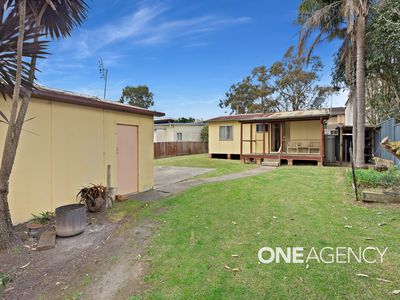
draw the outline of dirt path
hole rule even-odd
[[[102,270],[107,270],[94,283],[89,285],[82,294],[82,299],[126,299],[130,296],[136,295],[145,290],[146,286],[143,280],[149,267],[148,258],[145,253],[145,251],[151,239],[152,235],[158,226],[152,221],[145,219],[133,225],[117,238],[111,242],[117,250],[113,255],[118,255],[118,260],[113,264],[107,266],[103,266]],[[261,167],[247,171],[212,178],[200,179],[189,179],[176,183],[161,186],[159,189],[135,195],[134,199],[146,201],[154,201],[169,196],[183,192],[191,187],[207,183],[225,181],[257,175],[274,170],[274,168],[268,167]],[[129,247],[133,243],[134,247]]]

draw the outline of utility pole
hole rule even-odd
[[[108,73],[108,69],[105,68],[101,57],[98,62],[100,75],[100,78],[104,80],[104,97],[102,98],[106,99],[107,85]]]

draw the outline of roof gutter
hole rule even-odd
[[[70,104],[80,105],[90,107],[110,110],[123,112],[134,113],[142,115],[156,116],[160,117],[166,115],[161,112],[144,109],[139,108],[134,106],[122,105],[115,103],[98,100],[92,98],[60,92],[50,90],[40,89],[34,89],[32,95],[33,97],[43,99]]]
[[[317,116],[304,117],[300,118],[298,117],[284,118],[275,118],[255,119],[247,119],[236,120],[239,121],[241,123],[250,123],[269,122],[288,121],[297,121],[316,120],[325,119],[329,119],[329,116],[327,115],[321,115]]]

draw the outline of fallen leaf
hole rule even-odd
[[[273,219],[277,219],[277,217],[275,216],[273,216]]]
[[[367,238],[364,239],[368,240],[373,240],[373,238],[367,237]]]
[[[350,229],[352,229],[352,225],[346,225],[343,227]]]
[[[191,233],[190,241],[190,245],[193,246],[195,245],[195,239],[194,230],[192,230]]]
[[[233,268],[232,270],[233,272],[237,272],[241,270],[238,268]]]
[[[389,283],[391,283],[394,282],[386,279],[380,278],[379,278],[375,278],[379,281],[385,282]]]
[[[369,275],[361,273],[357,273],[356,276],[368,278],[369,276]]]
[[[231,257],[239,257],[239,255],[237,254],[232,254]]]
[[[392,294],[396,295],[400,295],[400,290],[394,290],[393,289]]]
[[[31,262],[28,262],[28,263],[18,268],[23,269],[28,266],[29,266]]]
[[[379,223],[378,226],[383,226],[388,224],[385,222],[381,222],[383,223]]]
[[[238,224],[234,221],[232,221],[233,226],[234,225],[236,225]]]
[[[224,267],[229,270],[231,269],[229,266],[225,264]]]

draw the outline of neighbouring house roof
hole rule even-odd
[[[161,112],[146,109],[134,106],[113,101],[109,101],[103,100],[97,97],[85,95],[80,94],[61,90],[52,89],[44,87],[39,86],[34,89],[32,96],[36,98],[65,103],[97,108],[105,109],[124,112],[139,114],[143,115],[158,116],[164,116],[165,114]]]
[[[194,122],[192,123],[155,123],[155,126],[203,126],[207,124],[208,123],[202,122]]]
[[[154,120],[154,124],[161,124],[174,123],[176,120],[172,118],[164,118],[160,119],[156,119]]]
[[[330,109],[330,114],[331,116],[344,115],[345,113],[346,107],[334,107]]]
[[[261,113],[224,116],[219,117],[208,120],[208,122],[227,121],[263,121],[286,120],[309,119],[329,118],[330,114],[330,109],[319,109],[317,110],[291,111],[285,112]]]

